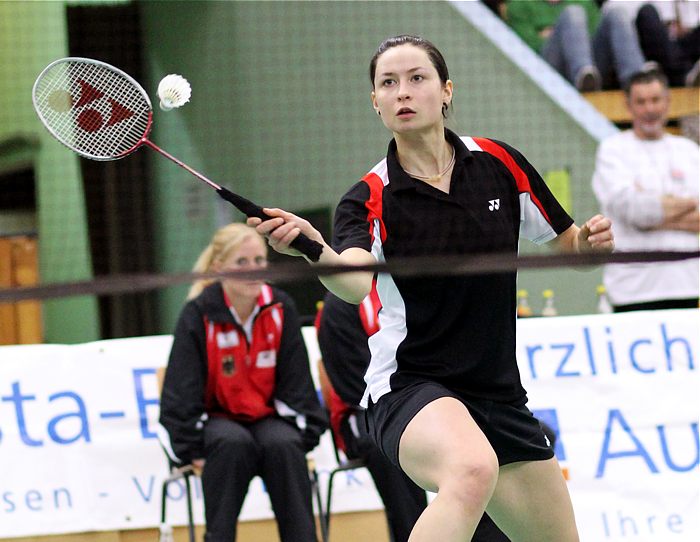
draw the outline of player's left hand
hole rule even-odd
[[[578,251],[582,253],[585,252],[612,252],[614,249],[614,236],[612,230],[612,224],[610,220],[602,215],[598,214],[586,221],[581,227],[578,233],[577,240]]]

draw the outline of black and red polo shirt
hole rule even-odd
[[[491,139],[459,136],[446,129],[446,139],[454,146],[456,159],[449,194],[411,177],[401,167],[396,156],[396,143],[392,139],[386,157],[346,193],[336,209],[333,247],[340,253],[351,246],[369,250],[380,262],[399,257],[491,253],[517,253],[520,235],[539,244],[551,240],[571,226],[573,221],[558,203],[539,174],[518,151],[503,143]],[[367,384],[363,407],[369,395],[374,403],[385,393],[401,388],[418,379],[433,379],[454,391],[468,396],[511,402],[526,401],[515,358],[516,272],[454,277],[427,277],[409,278],[380,274],[374,286],[381,302],[380,331],[370,338],[371,361],[365,377]]]

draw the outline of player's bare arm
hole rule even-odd
[[[586,252],[612,252],[614,249],[614,238],[612,230],[612,224],[609,219],[601,215],[596,215],[584,223],[580,228],[574,224],[549,243],[561,252],[585,253]]]
[[[304,256],[309,262],[313,264],[310,259],[290,245],[298,235],[303,234],[322,245],[323,249],[320,257],[317,263],[323,265],[368,265],[375,264],[376,260],[372,254],[363,249],[355,247],[349,248],[339,254],[328,245],[321,234],[307,221],[283,209],[263,209],[270,219],[264,221],[254,217],[247,220],[248,225],[255,227],[258,232],[266,237],[270,245],[275,251],[292,256]],[[342,299],[350,303],[359,304],[370,291],[372,283],[373,274],[369,271],[352,273],[322,276],[319,277],[324,286]]]

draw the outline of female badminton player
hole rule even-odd
[[[469,541],[485,509],[512,541],[569,542],[579,540],[572,505],[561,471],[536,419],[530,413],[515,361],[516,272],[455,277],[408,278],[386,274],[355,273],[321,278],[326,287],[349,302],[359,303],[374,286],[381,300],[380,329],[369,341],[372,358],[364,380],[368,383],[364,398],[370,432],[385,455],[424,489],[438,493],[415,524],[410,541]],[[277,252],[300,255],[288,245],[301,232],[323,244],[320,264],[363,264],[403,257],[503,252],[516,254],[520,236],[568,252],[613,251],[611,221],[597,214],[579,228],[556,201],[537,172],[517,150],[501,142],[478,137],[458,137],[443,125],[454,91],[442,53],[424,38],[404,35],[384,40],[370,62],[371,104],[393,136],[386,157],[346,193],[337,207],[332,248],[305,220],[279,209],[266,209],[269,220],[248,219]]]

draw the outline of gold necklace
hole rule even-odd
[[[436,175],[430,175],[426,176],[413,173],[409,171],[404,168],[405,173],[414,178],[422,181],[431,182],[436,182],[440,181],[443,176],[451,169],[455,162],[456,152],[454,146],[452,149],[452,156],[450,161],[444,169]]]

